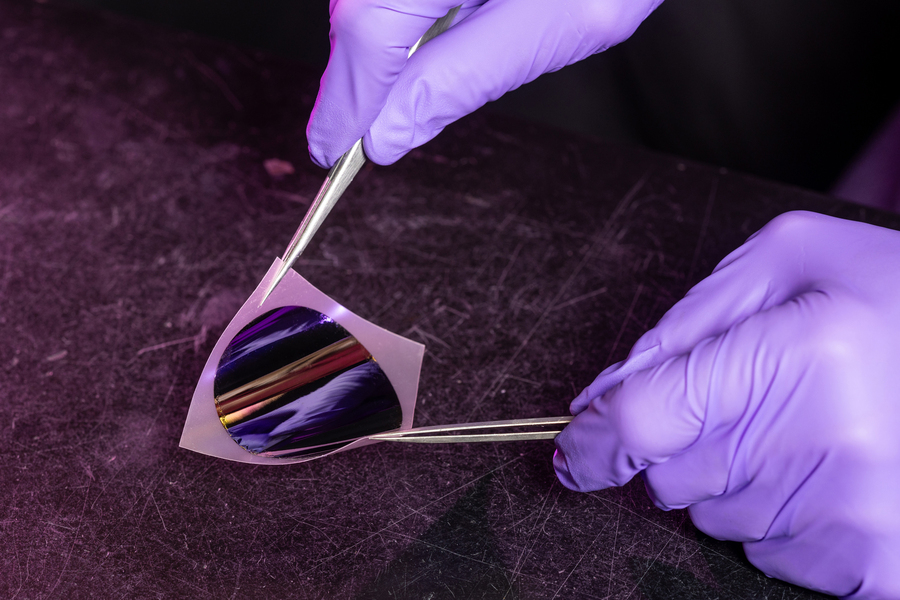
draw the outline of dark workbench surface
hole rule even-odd
[[[550,442],[420,447],[382,444],[295,466],[263,467],[226,462],[177,448],[192,389],[219,333],[289,239],[325,174],[307,160],[303,130],[316,90],[318,76],[301,66],[226,44],[106,16],[18,0],[0,1],[0,406],[0,598],[616,598],[813,598],[815,594],[766,578],[746,562],[739,545],[715,541],[695,531],[684,511],[662,512],[651,505],[639,480],[621,488],[586,495],[567,491],[553,477]],[[625,356],[631,344],[722,257],[775,215],[797,207],[896,227],[899,219],[793,189],[666,157],[474,115],[392,167],[366,168],[328,220],[298,268],[310,281],[365,319],[427,344],[416,424],[564,414],[569,401],[606,365]],[[262,166],[269,157],[293,162],[298,172],[275,180]]]

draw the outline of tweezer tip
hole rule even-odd
[[[272,280],[268,285],[259,303],[259,306],[262,306],[268,298],[284,277],[286,273],[287,269],[282,265],[279,269],[275,276]]]

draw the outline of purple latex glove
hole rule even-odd
[[[407,60],[408,50],[437,19],[459,4],[462,0],[331,0],[331,54],[307,131],[310,155],[319,166],[330,166],[362,136],[367,157],[379,164],[391,164],[412,149],[435,137],[446,125],[544,73],[557,70],[625,40],[662,0],[466,0],[453,27],[424,46]]]
[[[813,589],[851,598],[900,598],[900,232],[810,213],[794,212],[776,218],[723,261],[709,277],[697,285],[636,343],[628,359],[605,370],[571,405],[577,416],[558,437],[554,465],[561,481],[571,489],[586,491],[621,485],[642,471],[649,494],[660,509],[688,508],[696,527],[714,537],[743,542],[748,559],[766,574]]]

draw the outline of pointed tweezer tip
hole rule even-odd
[[[291,268],[284,263],[282,263],[275,276],[268,285],[258,305],[262,306],[287,273],[287,269]]]

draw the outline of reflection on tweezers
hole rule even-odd
[[[557,425],[565,426],[572,420],[571,416],[531,418],[422,427],[406,430],[389,432],[368,436],[371,440],[423,443],[497,442],[502,441],[545,440],[554,439],[562,429],[547,430],[542,428]],[[528,430],[524,431],[497,433],[475,433],[457,434],[453,432],[474,431],[486,431],[505,428],[523,428]]]

